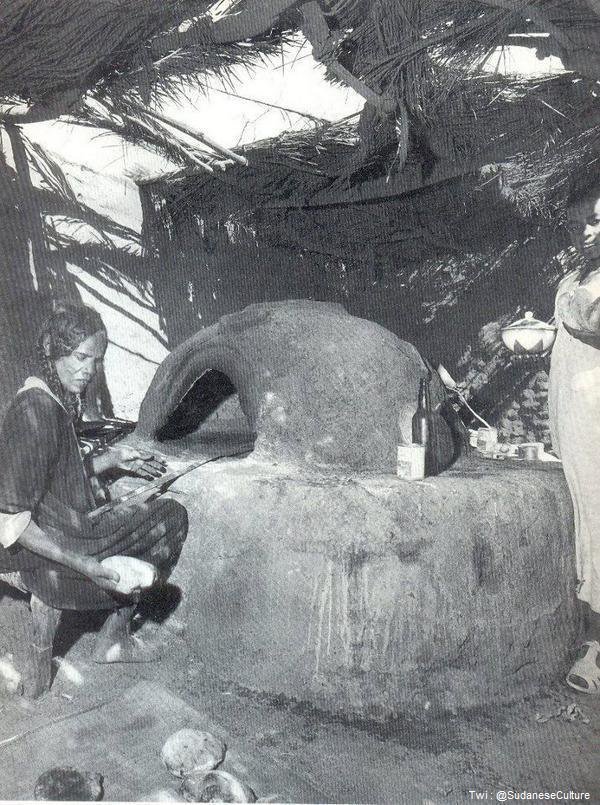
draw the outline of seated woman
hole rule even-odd
[[[56,610],[106,610],[111,612],[97,638],[94,654],[95,662],[131,662],[152,660],[157,654],[129,633],[138,597],[117,594],[118,575],[102,566],[101,559],[115,555],[133,556],[151,562],[158,570],[158,582],[164,582],[177,562],[187,533],[187,513],[181,505],[169,498],[113,508],[95,519],[88,516],[96,507],[89,477],[117,467],[145,478],[159,477],[165,469],[162,461],[121,444],[92,459],[82,460],[73,425],[80,412],[81,397],[104,357],[107,343],[106,330],[98,313],[85,305],[66,304],[54,311],[42,328],[38,342],[39,373],[28,378],[7,412],[0,435],[0,573],[19,572],[28,591]]]

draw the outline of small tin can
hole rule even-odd
[[[484,427],[478,429],[476,446],[479,451],[486,454],[494,454],[498,441],[498,433],[497,428],[492,427],[488,428],[482,428]]]
[[[397,446],[397,476],[405,480],[422,480],[425,476],[425,446],[421,444],[412,443]]]

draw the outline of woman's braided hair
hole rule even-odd
[[[58,358],[70,355],[85,339],[100,331],[106,330],[99,313],[87,305],[74,303],[59,303],[46,319],[39,332],[36,348],[41,375],[54,395],[60,400],[74,421],[80,417],[82,409],[81,397],[64,389],[55,368],[55,362]]]

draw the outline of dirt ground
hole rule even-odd
[[[33,704],[10,695],[0,699],[0,791],[14,789],[14,780],[3,779],[2,755],[6,740],[37,729],[109,697],[116,696],[143,679],[163,686],[220,725],[228,737],[228,743],[277,773],[278,799],[289,802],[306,801],[306,790],[318,792],[310,801],[358,803],[438,803],[495,800],[498,792],[587,792],[591,802],[600,802],[600,698],[581,696],[560,685],[541,691],[538,697],[505,707],[439,717],[425,715],[421,720],[381,724],[344,720],[316,711],[304,704],[264,696],[237,687],[217,677],[189,649],[184,634],[167,634],[150,620],[142,626],[142,633],[165,644],[164,659],[156,664],[98,666],[87,659],[93,642],[88,615],[70,615],[63,624],[57,643],[57,671],[51,692]],[[33,794],[23,792],[23,800]]]

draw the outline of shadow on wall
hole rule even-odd
[[[146,261],[140,255],[139,234],[84,205],[77,199],[59,165],[36,145],[27,140],[17,127],[6,126],[14,168],[10,167],[0,149],[0,362],[3,378],[0,394],[0,419],[24,378],[35,368],[35,334],[57,300],[82,301],[81,291],[146,329],[153,338],[165,345],[164,337],[143,320],[142,313],[155,311],[151,293],[151,278]],[[111,396],[101,373],[88,393],[88,406],[91,414],[113,415]],[[122,303],[118,306],[114,300],[117,294]]]

